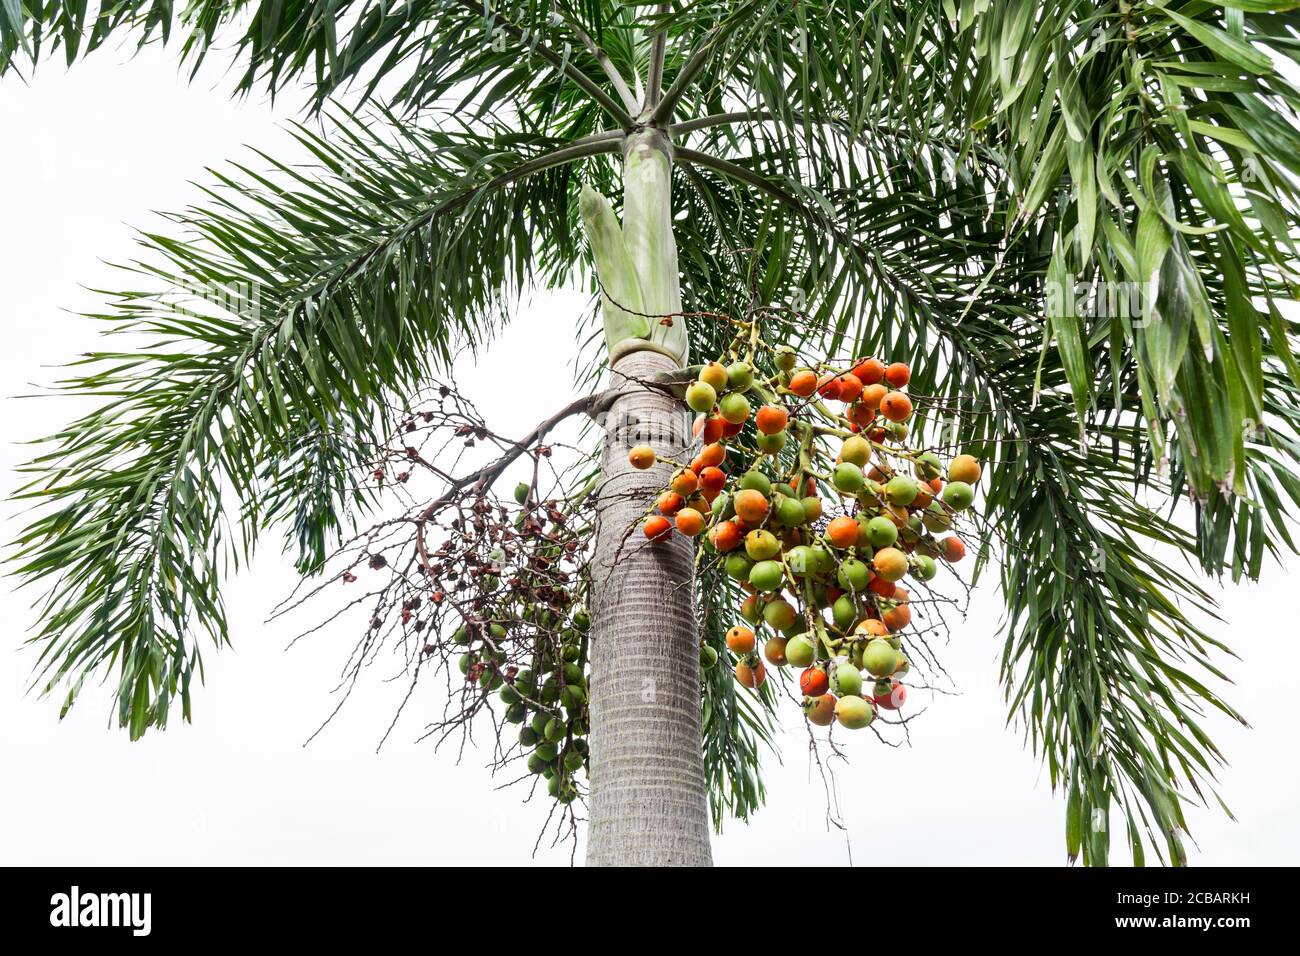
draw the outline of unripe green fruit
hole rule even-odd
[[[913,570],[913,576],[923,582],[927,582],[933,579],[938,573],[938,568],[937,564],[933,558],[925,555],[918,555],[914,557],[915,566]]]
[[[917,497],[919,493],[919,487],[913,478],[903,475],[897,475],[888,482],[885,487],[886,497],[894,504],[904,507],[911,504]]]
[[[564,755],[563,764],[566,770],[572,773],[578,771],[583,766],[584,758],[582,754],[575,750],[571,750]]]
[[[702,645],[700,652],[700,665],[703,670],[710,670],[716,666],[719,657],[718,652],[715,648],[710,645]]]
[[[515,687],[509,684],[505,684],[501,689],[499,695],[501,701],[508,706],[519,703],[521,699],[519,694]]]
[[[516,487],[514,491],[514,497],[518,504],[522,505],[526,504],[531,488],[529,484],[520,482]]]
[[[589,614],[585,608],[579,608],[574,614],[573,621],[575,627],[579,630],[584,632],[588,630],[591,622]]]
[[[544,736],[547,725],[551,719],[551,714],[541,711],[534,715],[530,725],[534,733],[539,739]]]
[[[558,754],[558,749],[555,743],[549,742],[542,742],[536,747],[535,754],[543,760],[549,762],[554,760]]]
[[[753,385],[753,368],[746,362],[735,362],[727,368],[728,382],[728,387],[742,392],[747,390]]]
[[[866,439],[859,435],[854,435],[844,441],[840,454],[840,460],[861,466],[865,465],[870,458],[871,452],[871,445]]]
[[[788,527],[796,527],[805,524],[806,517],[802,503],[798,500],[792,497],[778,495],[774,505],[774,519],[778,524]]]
[[[585,679],[585,673],[583,668],[575,663],[567,663],[563,668],[563,672],[565,683],[582,685]]]
[[[922,514],[923,527],[932,532],[940,532],[948,530],[952,524],[952,515],[938,502],[931,502]]]
[[[537,733],[530,727],[524,727],[520,729],[519,737],[519,741],[522,746],[527,747],[534,747],[538,742],[539,738]]]
[[[792,572],[798,576],[805,576],[817,573],[817,558],[812,548],[806,545],[800,545],[790,549],[785,558]]]
[[[782,371],[788,372],[792,370],[797,363],[797,355],[794,349],[788,346],[779,346],[776,350],[776,365]]]
[[[897,664],[897,653],[887,640],[877,638],[868,643],[863,655],[863,664],[867,671],[875,677],[889,677],[894,671]]]
[[[801,668],[809,666],[813,662],[815,655],[815,650],[813,642],[807,634],[801,634],[792,638],[787,642],[785,650],[787,661],[793,667]]]
[[[467,645],[470,639],[467,630],[464,625],[460,625],[454,632],[452,636],[453,643],[460,645]]]
[[[564,687],[561,693],[561,704],[568,711],[572,711],[580,708],[586,701],[586,693],[583,687],[575,684],[569,684]]]
[[[725,560],[725,569],[728,576],[737,581],[745,581],[749,579],[753,563],[746,554],[740,551],[732,551]]]
[[[858,610],[852,598],[848,595],[841,595],[832,606],[832,615],[835,626],[842,631],[846,631],[851,627],[858,617]]]
[[[763,611],[763,617],[766,622],[775,629],[783,631],[791,627],[796,621],[798,616],[795,607],[783,599],[778,598],[767,604]]]
[[[737,482],[738,488],[744,490],[754,490],[760,492],[765,498],[770,495],[772,487],[770,479],[760,471],[756,469],[750,469]]]
[[[833,476],[833,483],[837,490],[845,494],[855,494],[862,489],[864,481],[862,470],[859,466],[849,462],[844,462],[836,467]]]
[[[844,696],[837,701],[835,707],[835,716],[839,723],[847,729],[862,729],[869,725],[874,717],[874,711],[870,703],[860,696]]]
[[[836,560],[832,553],[821,544],[809,545],[816,574],[827,574],[836,567]]]
[[[567,733],[567,727],[564,721],[558,717],[554,717],[547,723],[544,736],[546,740],[553,742],[563,739]]]
[[[855,558],[848,558],[840,564],[837,574],[837,580],[843,588],[854,591],[860,591],[866,588],[870,578],[870,570],[865,563]]]
[[[784,578],[784,570],[782,564],[778,561],[767,560],[756,563],[750,571],[749,581],[758,591],[767,592],[778,590],[782,585]]]
[[[522,722],[527,716],[527,706],[521,702],[512,705],[507,708],[505,712],[505,718],[508,722],[517,724]]]
[[[944,502],[955,511],[963,511],[970,507],[974,500],[974,488],[965,482],[955,481],[947,484],[942,491],[942,497]]]
[[[765,561],[771,559],[780,552],[780,541],[770,532],[759,528],[747,534],[745,540],[745,550],[749,557],[756,561]]]
[[[845,662],[837,665],[833,674],[832,688],[840,696],[861,694],[863,682],[862,677],[858,669],[850,663]]]
[[[726,394],[719,402],[719,412],[726,421],[732,424],[739,424],[745,422],[750,414],[750,405],[747,399],[741,394],[737,392]]]
[[[542,774],[549,765],[547,761],[543,759],[535,753],[529,756],[527,760],[527,767],[530,772],[534,774]]]
[[[715,389],[707,383],[696,381],[687,388],[685,396],[687,405],[694,411],[706,414],[711,412],[717,400],[717,394]]]
[[[932,452],[925,452],[917,457],[917,472],[920,477],[927,480],[939,477],[943,471],[942,462],[938,455]]]
[[[756,447],[760,452],[771,455],[777,454],[785,447],[788,437],[787,431],[783,430],[770,434],[759,433],[756,438]]]
[[[878,516],[870,520],[867,525],[869,542],[872,546],[878,548],[892,546],[898,539],[898,528],[892,519],[884,516]]]

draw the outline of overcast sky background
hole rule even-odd
[[[548,801],[522,804],[520,789],[497,790],[478,753],[435,752],[415,739],[439,707],[436,692],[423,693],[380,753],[375,749],[405,686],[383,682],[381,666],[326,732],[305,749],[303,743],[334,705],[330,692],[358,626],[347,621],[288,651],[286,645],[308,618],[265,623],[271,608],[291,591],[296,577],[271,541],[251,568],[228,582],[233,649],[205,654],[208,682],[195,695],[195,721],[133,743],[109,724],[110,695],[92,688],[62,725],[54,702],[26,692],[35,653],[20,646],[33,620],[29,595],[2,584],[6,641],[0,659],[0,864],[291,864],[568,863],[570,847],[533,849]],[[55,378],[54,366],[95,345],[94,324],[71,313],[100,304],[86,288],[115,288],[121,281],[105,263],[133,256],[133,229],[158,224],[149,214],[194,202],[205,167],[248,156],[245,146],[296,156],[281,123],[295,116],[296,103],[230,99],[230,79],[210,70],[190,85],[169,50],[128,54],[107,49],[65,71],[56,59],[45,63],[29,86],[12,76],[0,80],[0,114],[7,142],[0,156],[5,201],[0,256],[7,333],[0,357],[4,401],[2,470],[10,489],[27,450],[17,444],[58,428],[72,410],[64,401],[11,399]],[[844,864],[870,865],[1063,863],[1063,803],[1017,729],[1007,727],[998,680],[1000,598],[992,580],[982,585],[942,658],[961,695],[938,698],[912,727],[912,747],[891,751],[864,733],[848,739],[852,762],[837,772],[848,836],[825,825],[826,796],[806,756],[802,723],[787,704],[782,759],[767,762],[768,804],[750,824],[729,823],[713,845],[718,864]],[[1210,585],[1225,606],[1216,628],[1243,657],[1225,666],[1237,684],[1226,693],[1252,723],[1252,730],[1212,716],[1207,722],[1232,765],[1221,772],[1222,794],[1239,818],[1234,823],[1217,809],[1191,812],[1193,864],[1294,864],[1300,842],[1294,677],[1300,670],[1292,575],[1271,567],[1259,586]],[[508,398],[491,386],[503,378],[529,382],[528,411],[539,418],[571,398],[572,327],[587,298],[575,294],[540,294],[475,368],[457,368],[459,382],[493,425],[510,432]],[[9,504],[3,538],[10,541],[19,525]],[[1116,859],[1127,859],[1117,835]]]

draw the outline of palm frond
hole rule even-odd
[[[296,137],[312,159],[309,168],[271,161],[265,174],[245,165],[215,176],[206,204],[171,217],[175,237],[146,234],[144,259],[127,268],[148,287],[115,294],[110,311],[97,316],[113,334],[130,334],[133,349],[95,353],[76,362],[59,389],[98,400],[98,407],[44,442],[18,495],[39,511],[18,538],[15,571],[30,584],[43,583],[42,626],[30,639],[41,647],[39,679],[49,688],[65,680],[76,690],[86,676],[105,666],[118,670],[119,719],[136,736],[167,721],[171,701],[180,695],[188,718],[190,688],[201,663],[196,633],[227,639],[218,578],[223,559],[245,559],[261,529],[288,520],[304,572],[318,566],[348,507],[365,507],[367,496],[351,484],[387,426],[387,412],[436,366],[449,364],[456,348],[483,343],[525,285],[567,274],[576,256],[569,161],[610,149],[600,140],[578,149],[517,151],[507,136],[492,138],[469,131],[427,131],[341,114],[331,141],[300,127]],[[238,542],[226,524],[227,510],[238,517]]]

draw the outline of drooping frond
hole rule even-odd
[[[425,130],[340,114],[331,139],[298,129],[310,166],[271,162],[267,173],[245,165],[216,175],[205,204],[171,217],[172,235],[144,235],[145,257],[129,268],[143,288],[117,294],[101,319],[114,334],[129,334],[131,348],[93,354],[73,364],[61,390],[98,399],[99,407],[42,443],[19,496],[34,503],[38,515],[19,537],[15,569],[30,584],[43,585],[42,626],[31,638],[41,647],[41,681],[73,687],[103,666],[119,671],[119,716],[135,736],[167,721],[169,705],[179,694],[185,702],[201,659],[195,632],[226,639],[218,573],[225,559],[246,557],[260,529],[288,521],[304,572],[320,563],[344,512],[367,501],[353,484],[388,416],[433,366],[447,364],[456,348],[485,342],[521,288],[567,274],[577,254],[569,161],[609,150],[605,140],[561,147],[456,129]]]

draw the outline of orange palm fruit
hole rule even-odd
[[[736,513],[742,520],[752,527],[761,524],[766,517],[770,506],[768,500],[761,492],[751,489],[744,489],[737,493],[734,500],[734,505]]]
[[[665,491],[659,497],[657,501],[657,506],[662,514],[668,516],[673,516],[685,506],[685,500],[682,495],[672,491]]]
[[[884,378],[886,369],[884,363],[875,358],[867,358],[857,364],[851,372],[867,387],[881,382]]]
[[[764,434],[771,435],[782,431],[788,423],[788,414],[782,406],[769,404],[761,407],[756,414],[755,423],[758,430]]]
[[[912,413],[912,404],[910,398],[902,392],[895,391],[889,393],[881,400],[880,409],[882,414],[892,422],[901,422],[907,419]]]
[[[810,397],[816,390],[818,380],[814,372],[803,368],[792,375],[789,386],[790,390],[797,395],[804,398]]]
[[[702,531],[705,525],[705,520],[703,516],[697,509],[687,507],[679,511],[676,516],[676,529],[689,537],[694,537]]]
[[[826,536],[837,548],[847,548],[855,546],[857,541],[859,528],[858,522],[853,517],[841,516],[832,520],[827,527]]]
[[[649,445],[641,444],[633,447],[629,453],[629,461],[632,466],[638,469],[647,469],[654,465],[656,461],[656,455],[653,449]]]
[[[755,648],[755,636],[753,631],[742,625],[737,625],[727,630],[725,638],[727,646],[732,652],[739,654],[747,654]]]
[[[652,540],[661,540],[669,536],[672,529],[672,525],[666,517],[660,516],[652,516],[645,521],[643,529],[646,538]]]
[[[910,368],[906,363],[896,362],[885,368],[884,377],[887,382],[896,389],[902,388],[907,385],[910,379]]]

